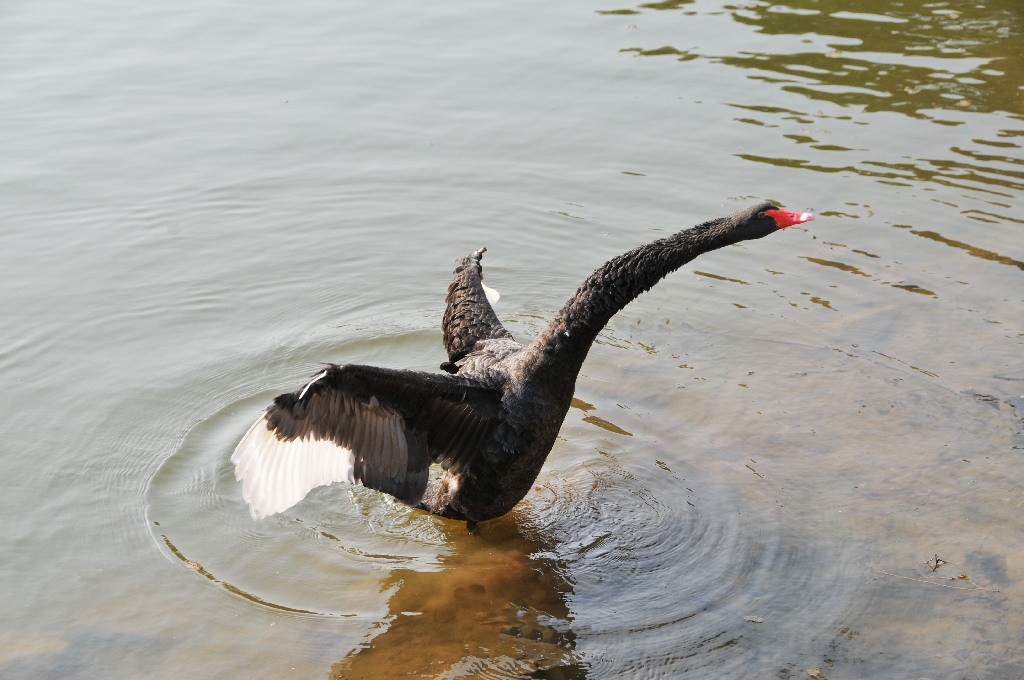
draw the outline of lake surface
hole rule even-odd
[[[0,11],[0,249],[3,448],[0,458],[0,677],[533,678],[1024,678],[1024,88],[1024,16],[1018,0],[979,3],[833,2],[502,3],[238,2],[120,3],[15,2]],[[486,280],[504,295],[496,309],[519,341],[535,336],[592,269],[631,247],[762,199],[819,214],[816,222],[699,258],[626,308],[600,336],[577,383],[576,399],[536,487],[513,512],[468,535],[464,525],[408,509],[373,491],[340,485],[318,490],[293,509],[259,522],[250,519],[228,459],[235,443],[274,395],[296,389],[325,361],[435,370],[444,359],[439,326],[453,260],[486,244]]]

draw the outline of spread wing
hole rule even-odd
[[[314,488],[340,481],[356,482],[390,494],[411,505],[418,503],[425,491],[430,463],[437,462],[457,472],[465,468],[502,419],[501,393],[448,376],[353,365],[329,366],[312,378],[301,390],[278,396],[242,438],[231,457],[237,479],[242,482],[242,494],[256,519],[289,509]]]
[[[502,325],[492,307],[490,297],[497,300],[497,293],[483,285],[480,260],[486,248],[481,249],[458,261],[453,280],[449,286],[446,299],[447,308],[442,321],[443,342],[450,361],[441,367],[454,373],[452,364],[467,355],[479,340],[505,338],[512,339],[512,335]]]

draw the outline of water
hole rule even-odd
[[[0,16],[0,171],[3,413],[0,677],[171,677],[648,677],[1003,678],[1024,676],[1024,539],[1019,531],[1023,389],[1024,178],[1023,16],[1016,0],[983,3],[726,3],[701,0],[650,4],[180,3],[169,6],[43,2],[8,6]],[[616,316],[588,358],[560,438],[532,493],[510,514],[467,536],[463,525],[408,510],[362,487],[319,490],[291,511],[258,523],[249,519],[227,460],[235,441],[274,394],[295,388],[325,360],[434,370],[443,357],[438,323],[453,259],[485,244],[487,280],[504,294],[497,310],[520,341],[532,337],[594,266],[636,244],[745,205],[758,197],[820,213],[816,223],[702,257]]]

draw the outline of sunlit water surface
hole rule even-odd
[[[639,677],[1024,678],[1024,472],[1024,95],[1024,16],[1015,0],[982,3],[682,2],[619,4],[326,3],[19,3],[0,12],[0,169],[3,411],[0,678],[189,677]],[[227,460],[236,441],[273,395],[297,388],[324,360],[437,370],[443,295],[454,259],[486,244],[487,281],[504,294],[497,310],[520,341],[536,335],[583,277],[610,255],[765,197],[820,216],[817,222],[703,257],[634,302],[604,331],[585,365],[563,431],[532,493],[511,513],[469,536],[464,525],[410,510],[370,490],[340,486],[317,490],[292,510],[259,522],[250,519]]]

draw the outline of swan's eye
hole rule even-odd
[[[766,212],[762,211],[757,214],[758,218],[763,218],[765,217],[765,213]]]

